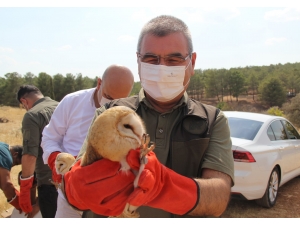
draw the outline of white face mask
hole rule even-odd
[[[103,97],[101,93],[102,93],[102,89],[101,86],[97,94],[98,101],[100,105],[100,107],[104,105],[106,103],[110,102],[111,100],[104,97]]]
[[[175,98],[182,92],[189,82],[184,86],[183,85],[185,73],[186,68],[190,65],[191,59],[187,67],[183,66],[175,66],[155,65],[141,62],[141,84],[143,88],[146,92],[148,94],[154,99],[161,102],[166,102],[171,100]]]

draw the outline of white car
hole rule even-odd
[[[278,188],[290,180],[300,175],[300,135],[291,123],[286,118],[275,116],[256,113],[231,111],[223,111],[228,119],[232,142],[232,148],[234,160],[234,167],[235,185],[232,187],[231,192],[233,198],[239,198],[249,200],[254,200],[263,207],[270,208],[275,205],[278,193]]]

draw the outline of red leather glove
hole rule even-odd
[[[57,183],[61,183],[62,179],[62,175],[58,174],[57,174],[55,166],[55,161],[58,154],[62,152],[54,152],[52,153],[51,153],[48,159],[48,165],[52,171],[52,180]]]
[[[80,164],[81,160],[78,160],[73,166],[70,171],[63,176],[63,179],[65,194],[69,203],[80,210],[90,210],[100,215],[107,216],[117,216],[121,214],[127,202],[127,198],[134,188],[133,183],[135,176],[131,171],[120,171],[121,166],[119,162],[114,162],[107,159],[102,159],[83,167]]]
[[[15,196],[9,201],[7,202],[9,203],[13,206],[18,210],[21,212],[22,210],[19,204],[19,198],[20,194],[18,190],[15,189]]]
[[[159,162],[154,152],[151,151],[146,155],[147,161],[138,181],[138,186],[128,198],[128,202],[130,205],[137,206],[146,205],[154,208],[158,208],[174,214],[181,215],[187,214],[195,208],[198,203],[200,195],[200,191],[199,186],[194,179],[189,178],[181,175],[166,167]],[[127,156],[127,161],[131,168],[135,170],[138,170],[140,166],[140,158],[139,160],[140,151],[138,150],[133,151],[131,150]]]
[[[31,189],[34,179],[34,175],[31,176],[27,178],[22,178],[22,176],[20,176],[20,189],[19,204],[23,212],[28,213],[32,211],[31,198]]]

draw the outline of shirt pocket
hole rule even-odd
[[[31,134],[29,129],[24,129],[23,132],[23,154],[28,152],[29,143],[30,137]]]

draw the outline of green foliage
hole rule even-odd
[[[227,111],[231,110],[231,107],[225,102],[219,102],[216,107],[223,111]]]
[[[193,98],[199,100],[202,98],[205,90],[205,85],[203,72],[200,70],[195,70],[195,75],[190,78],[190,82],[188,88],[187,87],[187,92],[191,98]]]
[[[299,128],[300,128],[300,93],[295,96],[296,97],[291,98],[290,102],[287,102],[283,104],[282,109],[283,110],[285,114],[287,119],[291,121],[293,124]]]
[[[280,110],[278,106],[276,106],[269,108],[267,111],[267,112],[269,115],[273,115],[278,116],[285,117],[284,112],[281,110]]]
[[[238,98],[241,93],[245,90],[244,86],[245,82],[245,79],[242,73],[238,71],[233,71],[230,76],[230,84],[233,98],[234,97],[236,97],[237,102],[238,100]]]
[[[63,82],[64,89],[64,93],[65,95],[69,93],[75,92],[75,87],[76,85],[75,80],[75,76],[73,74],[69,73],[67,73],[65,78]]]
[[[65,95],[64,87],[63,86],[64,80],[64,76],[61,74],[57,74],[53,76],[54,95],[55,97],[54,99],[57,101],[61,101],[62,99]]]
[[[54,98],[53,81],[51,76],[46,73],[42,72],[43,73],[39,73],[39,74],[36,81],[36,85],[40,90],[43,94],[45,96],[51,97],[53,100]]]
[[[206,97],[217,97],[218,99],[218,101],[220,101],[220,97],[222,97],[222,93],[223,87],[220,81],[223,79],[220,77],[220,73],[215,69],[209,69],[204,72],[205,80],[205,84],[206,90],[205,88],[206,93]]]
[[[130,94],[130,96],[137,95],[139,92],[141,88],[141,86],[140,82],[135,82],[133,86],[132,90]]]
[[[37,78],[33,73],[29,72],[25,74],[24,77],[25,84],[36,85],[36,82]]]
[[[4,78],[0,77],[0,96],[4,96],[5,94],[5,88],[6,80]],[[1,97],[0,100],[0,105],[3,105],[4,103],[4,98]]]
[[[21,75],[16,72],[12,72],[14,73],[7,73],[5,76],[6,80],[4,86],[3,84],[4,94],[2,98],[4,100],[2,100],[4,105],[14,106],[18,106],[19,104],[19,103],[16,98],[16,94],[19,89],[19,88],[23,83],[24,80],[23,79]]]
[[[92,87],[95,87],[96,85],[95,86],[91,85],[93,84],[93,79],[92,79],[86,76],[84,78],[80,72],[79,74],[77,74],[75,81],[75,91],[81,90],[88,89]]]
[[[260,99],[266,104],[267,104],[272,107],[273,106],[278,106],[280,107],[286,100],[286,92],[282,84],[279,79],[274,77],[275,78],[270,78],[264,82],[259,86],[260,94]]]
[[[249,89],[251,90],[253,99],[254,101],[254,94],[258,92],[258,88],[259,84],[258,76],[259,75],[255,74],[253,71],[249,73],[249,75],[246,80],[246,83]]]

